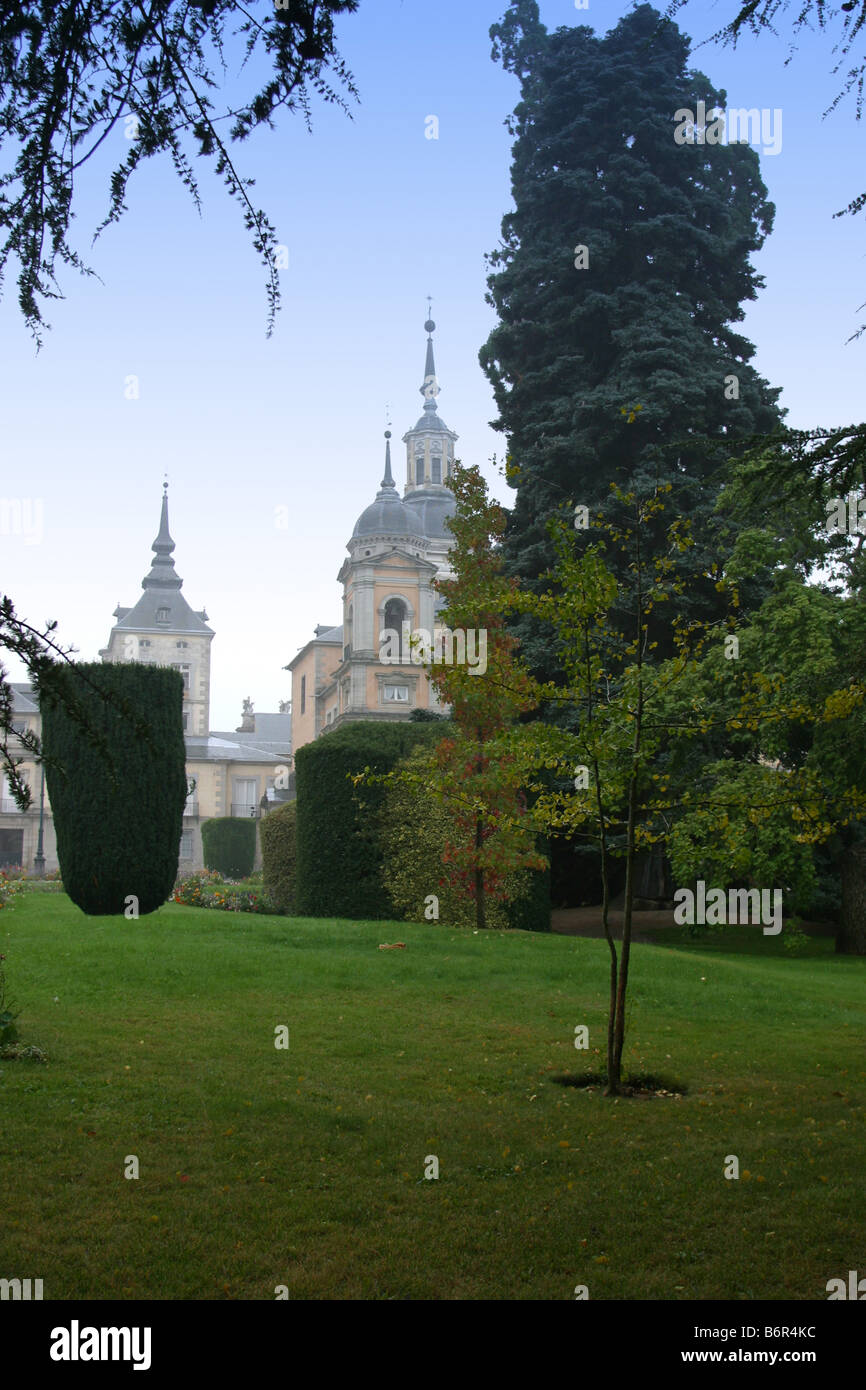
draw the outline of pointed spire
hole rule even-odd
[[[168,483],[166,478],[164,482],[159,532],[151,547],[155,555],[150,571],[142,581],[142,588],[146,589],[150,587],[172,589],[181,589],[182,581],[176,573],[173,560],[170,556],[176,547],[169,531],[167,491]]]
[[[381,489],[395,490],[395,486],[392,474],[391,465],[390,443],[391,433],[390,429],[385,431],[386,448],[385,465],[385,473],[380,485]]]
[[[419,390],[425,399],[425,412],[437,412],[436,397],[440,390],[436,376],[432,335],[436,325],[429,315],[424,326],[428,336],[426,348],[426,353],[424,383]],[[431,301],[428,295],[428,307]]]

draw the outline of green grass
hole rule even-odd
[[[628,1069],[673,1077],[689,1086],[684,1098],[605,1100],[599,1093],[551,1084],[550,1074],[603,1066],[608,951],[602,941],[521,933],[475,933],[428,925],[311,921],[169,906],[138,922],[85,917],[63,896],[21,894],[0,916],[0,947],[23,1041],[46,1049],[50,1063],[0,1062],[1,1277],[43,1277],[46,1298],[270,1299],[283,1283],[293,1299],[571,1299],[576,1284],[587,1284],[591,1299],[826,1299],[826,1280],[865,1266],[861,1219],[864,1128],[866,962],[827,953],[791,960],[771,937],[740,953],[683,944],[634,948],[627,1054]],[[572,1038],[579,1023],[590,1026],[590,1053],[574,1051]],[[740,1180],[722,1177],[728,1154],[740,1157]],[[290,1027],[290,1050],[273,1047],[278,1024]],[[140,1179],[123,1178],[125,1157],[139,1157]],[[439,1159],[439,1181],[423,1179],[428,1154]],[[406,941],[406,951],[377,951],[379,942]]]

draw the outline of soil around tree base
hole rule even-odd
[[[618,1095],[636,1098],[650,1098],[654,1097],[680,1099],[687,1093],[687,1086],[672,1079],[649,1074],[640,1074],[626,1077],[621,1084]],[[551,1082],[592,1092],[603,1091],[607,1083],[607,1075],[600,1073],[578,1073],[576,1074],[557,1074],[550,1077]]]

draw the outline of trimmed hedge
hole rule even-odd
[[[260,824],[260,837],[263,861],[263,885],[266,894],[278,912],[294,916],[296,899],[297,852],[297,801],[286,803],[263,818]]]
[[[140,916],[156,910],[171,897],[177,869],[187,783],[182,722],[183,682],[180,673],[169,668],[126,662],[58,665],[41,680],[42,741],[46,760],[45,775],[56,831],[58,856],[65,893],[88,915],[122,914],[133,896]],[[105,740],[102,750],[89,741],[72,712],[85,706],[91,726]],[[100,699],[102,690],[112,699]]]
[[[297,783],[297,865],[296,912],[302,916],[327,916],[363,920],[381,920],[395,917],[394,906],[381,878],[383,860],[378,821],[385,788],[380,784],[353,786],[348,776],[359,774],[368,766],[375,773],[386,773],[415,748],[436,743],[448,732],[446,721],[384,723],[373,721],[361,721],[341,727],[300,748],[295,759]]]
[[[432,797],[420,797],[410,784],[395,782],[387,785],[379,821],[384,858],[383,879],[398,918],[409,921],[437,920],[447,925],[475,927],[475,902],[449,883],[441,857],[453,826],[445,808]],[[550,931],[550,870],[543,871],[523,870],[515,872],[506,882],[510,897],[505,901],[486,898],[486,915],[488,927],[543,931]],[[426,918],[425,903],[430,894],[438,897],[438,919]],[[424,749],[406,760],[406,766],[424,767]]]
[[[256,821],[251,818],[220,817],[204,820],[201,830],[204,861],[207,869],[216,871],[226,878],[245,879],[252,871],[255,859],[256,845]]]

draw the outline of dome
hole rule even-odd
[[[424,523],[416,510],[402,501],[394,488],[391,495],[383,496],[384,488],[372,504],[366,508],[357,521],[353,531],[353,538],[368,536],[412,537],[423,538],[425,534]]]
[[[451,436],[452,432],[435,410],[435,405],[434,410],[426,413],[421,416],[416,424],[410,434],[415,434],[419,432],[442,432]]]
[[[441,539],[453,541],[453,533],[445,525],[446,520],[456,513],[456,498],[449,492],[435,492],[419,489],[411,493],[411,509],[418,515],[424,536],[432,540]]]
[[[391,469],[390,444],[391,433],[389,428],[385,433],[386,444],[385,473],[374,502],[364,510],[353,528],[353,538],[376,536],[394,538],[412,537],[424,538],[423,522],[415,510],[403,502],[394,484]]]

